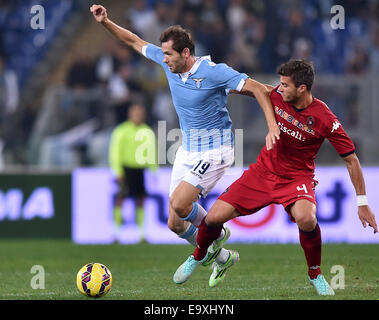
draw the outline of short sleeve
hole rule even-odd
[[[355,146],[353,142],[349,136],[348,136],[338,118],[333,114],[328,120],[326,124],[326,136],[332,145],[341,157],[347,156],[355,152]]]
[[[248,76],[244,73],[240,73],[227,65],[223,63],[219,64],[215,64],[214,66],[214,71],[212,77],[213,85],[216,87],[220,87],[226,89],[240,91],[243,87]],[[208,63],[213,63],[212,61]]]
[[[146,44],[142,49],[142,53],[146,58],[155,62],[161,65],[163,65],[164,55],[161,48],[155,45],[151,44]]]

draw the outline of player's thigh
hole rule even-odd
[[[202,160],[198,160],[200,161],[192,167],[186,174],[182,180],[187,182],[199,190],[199,196],[205,198],[208,194],[222,177],[226,171],[230,167],[229,163],[220,164],[216,162],[208,161],[202,162]]]
[[[227,203],[235,209],[239,215],[248,215],[253,214],[258,211],[274,202],[272,197],[274,184],[258,173],[254,167],[252,166],[241,175],[241,177],[234,182],[217,198]]]
[[[304,177],[306,178],[301,178],[289,184],[281,183],[282,187],[278,188],[276,195],[278,200],[278,203],[282,204],[286,211],[290,216],[291,220],[295,222],[299,225],[299,223],[307,223],[310,221],[315,220],[316,214],[316,204],[315,191],[316,181],[310,178]]]
[[[175,159],[172,169],[171,174],[170,184],[169,191],[169,196],[171,199],[171,196],[180,183],[183,179],[186,173],[191,169],[192,165],[187,164],[182,161],[181,157],[177,156]]]
[[[229,203],[222,200],[218,199],[211,208],[208,213],[205,219],[206,219],[206,223],[211,226],[221,225],[232,219],[237,217],[241,215],[240,214],[236,209],[236,208]]]
[[[208,194],[214,187],[224,174],[229,167],[233,164],[234,160],[234,149],[229,146],[222,146],[219,148],[210,150],[206,152],[201,152],[197,154],[192,167],[186,174],[183,179],[185,181],[200,189],[199,195],[204,198],[208,195]]]

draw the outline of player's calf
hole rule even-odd
[[[218,226],[212,227],[208,226],[205,221],[207,219],[203,219],[198,229],[197,244],[197,246],[194,253],[194,256],[196,260],[202,260],[206,255],[209,247],[213,242],[215,240],[219,237],[222,230],[222,226]]]
[[[173,232],[178,235],[184,233],[188,227],[188,223],[187,223],[178,217],[174,211],[170,208],[169,213],[168,223],[168,228]]]
[[[192,208],[192,202],[189,203],[189,204],[179,200],[179,199],[174,198],[170,198],[170,209],[176,213],[180,218],[185,218],[191,210]]]
[[[180,218],[186,218],[193,208],[193,202],[197,200],[200,190],[189,183],[182,180],[173,192],[170,197],[170,210],[174,211]]]

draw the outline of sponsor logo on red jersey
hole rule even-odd
[[[294,116],[289,114],[285,111],[277,106],[275,106],[275,110],[276,114],[277,114],[288,122],[292,124],[298,128],[313,135],[315,135],[315,131],[309,127],[314,124],[314,120],[308,119],[307,124],[304,124],[297,120]]]

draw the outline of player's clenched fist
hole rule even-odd
[[[107,17],[107,13],[106,8],[100,5],[92,5],[90,8],[90,10],[93,14],[97,22],[102,23]]]

